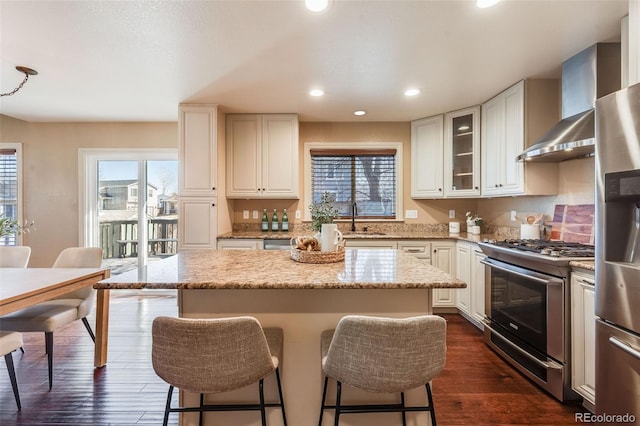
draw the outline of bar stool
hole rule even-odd
[[[21,405],[15,372],[12,355],[12,352],[22,347],[23,343],[22,334],[17,332],[4,331],[0,330],[0,355],[4,355],[5,360],[8,370],[9,376],[17,406],[19,411],[21,410]]]
[[[202,426],[203,412],[210,411],[231,411],[260,410],[262,425],[266,426],[266,407],[280,407],[285,426],[287,425],[278,365],[282,362],[283,342],[283,331],[279,328],[267,328],[263,329],[256,318],[245,316],[231,318],[209,319],[194,319],[159,317],[153,321],[152,332],[152,362],[155,373],[170,385],[165,410],[163,425],[167,425],[170,412],[199,412],[199,421]],[[204,404],[204,393],[216,394],[235,390],[257,382],[259,386],[259,404]],[[171,400],[174,387],[191,392],[200,394],[200,405],[196,407],[171,408]],[[280,403],[264,403],[263,379],[275,372]]]
[[[353,315],[348,315],[340,320],[335,330],[325,330],[321,335],[322,370],[325,376],[319,422],[321,426],[324,410],[335,409],[335,426],[339,425],[340,414],[362,413],[402,412],[402,424],[406,426],[406,412],[430,411],[432,425],[436,426],[436,421],[431,388],[429,382],[444,370],[446,355],[446,322],[441,316],[429,315],[407,318],[387,318]],[[400,393],[400,404],[341,405],[342,384],[374,393]],[[419,386],[425,386],[428,402],[427,406],[405,406],[404,392]],[[336,405],[325,404],[328,381],[329,377],[337,381]]]

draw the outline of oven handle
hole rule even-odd
[[[502,267],[490,262],[481,259],[481,263],[490,267],[522,277],[530,280],[535,281],[544,285],[562,285],[564,281],[557,279],[553,278],[549,279],[545,279],[533,276],[518,272],[512,269]]]
[[[499,338],[504,342],[524,356],[540,366],[547,369],[562,370],[563,367],[559,364],[555,362],[551,361],[542,361],[533,356],[500,334],[495,330],[488,325],[490,324],[484,323],[485,327],[494,335]]]

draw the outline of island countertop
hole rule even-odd
[[[292,261],[289,251],[233,250],[203,250],[184,250],[169,258],[149,263],[140,273],[136,270],[113,276],[94,285],[98,289],[299,289],[399,289],[466,288],[466,283],[410,254],[395,250],[346,249],[345,261],[323,264],[309,264]]]

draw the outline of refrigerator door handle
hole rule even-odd
[[[640,360],[640,351],[635,349],[629,344],[613,336],[608,338],[609,342],[615,346],[623,351],[639,360]]]

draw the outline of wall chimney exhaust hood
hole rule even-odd
[[[620,43],[598,43],[584,50],[566,61],[562,65],[562,120],[558,123],[515,159],[519,161],[558,162],[574,158],[589,156],[593,155],[595,148],[595,103],[596,99],[620,89]]]

